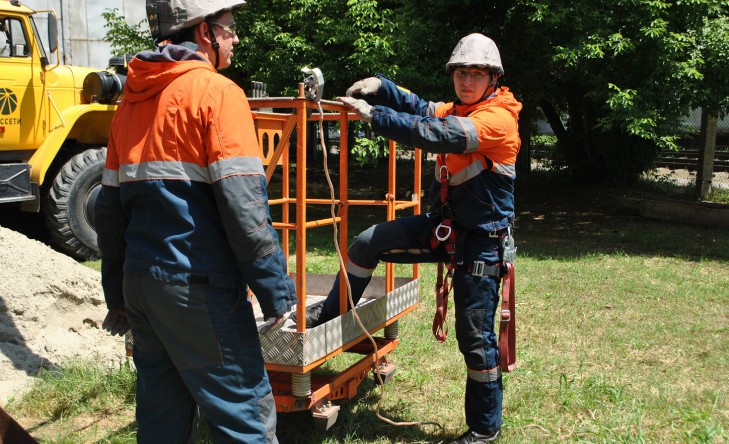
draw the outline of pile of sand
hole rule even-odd
[[[99,273],[82,265],[42,243],[0,226],[0,343],[0,404],[4,404],[11,396],[19,397],[40,368],[54,368],[75,357],[94,359],[109,364],[116,364],[125,358],[124,341],[119,337],[112,337],[100,328],[106,312]]]

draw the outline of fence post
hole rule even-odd
[[[696,197],[700,200],[707,200],[711,191],[716,143],[717,127],[718,117],[715,111],[709,111],[702,107],[701,128],[699,154],[696,183]]]

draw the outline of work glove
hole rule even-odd
[[[376,77],[371,77],[355,82],[346,92],[346,96],[349,97],[353,96],[354,94],[367,95],[375,95],[381,86],[381,80]]]
[[[348,106],[352,110],[356,112],[359,115],[360,119],[370,124],[372,120],[373,106],[369,105],[365,100],[352,98],[353,97],[338,97],[337,100]]]
[[[296,309],[295,305],[282,315],[275,318],[272,322],[268,323],[271,318],[264,318],[264,321],[268,324],[264,324],[259,330],[259,333],[266,334],[274,333],[283,327],[285,323],[292,315]]]
[[[117,335],[122,336],[129,331],[130,327],[125,313],[123,309],[110,309],[102,323],[102,329],[108,331],[113,336]]]

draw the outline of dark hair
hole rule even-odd
[[[185,29],[174,35],[169,38],[173,44],[179,44],[185,42],[192,42],[196,43],[195,36],[196,30],[200,23]],[[212,21],[216,21],[224,14],[230,10],[228,9],[224,9],[210,16],[206,17],[204,21],[208,22]]]

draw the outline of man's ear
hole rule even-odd
[[[199,42],[204,43],[207,45],[212,45],[212,40],[211,42],[209,31],[209,25],[204,21],[196,26],[195,34]]]

